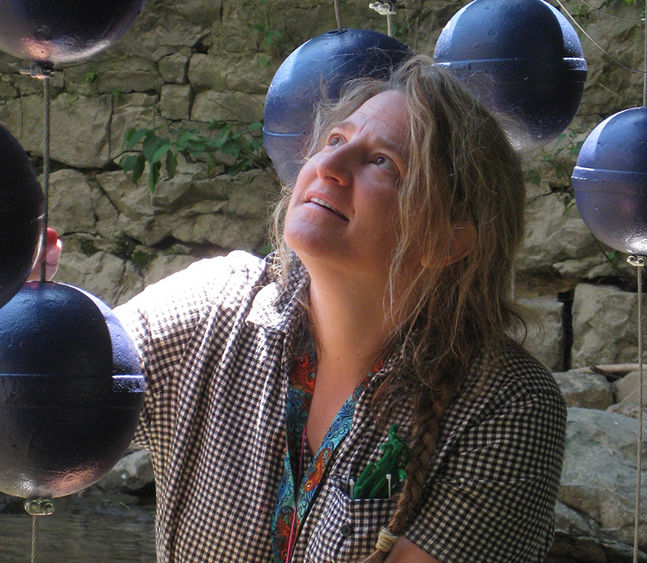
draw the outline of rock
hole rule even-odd
[[[190,85],[184,85],[170,84],[162,87],[160,97],[160,110],[163,117],[172,120],[180,120],[189,118],[191,110],[191,104],[193,95],[192,90]]]
[[[95,295],[112,307],[124,301],[143,289],[143,280],[132,263],[106,251],[97,248],[102,241],[93,241],[91,237],[70,236],[62,238],[65,250],[62,256],[56,280],[73,284]]]
[[[563,264],[575,259],[582,261],[583,257],[594,256],[596,263],[602,262],[602,258],[596,248],[594,239],[579,216],[576,209],[565,210],[564,203],[556,196],[540,196],[545,191],[531,185],[528,188],[529,201],[527,205],[526,217],[527,223],[525,239],[517,259],[517,267],[519,271],[544,271],[548,269],[564,269],[557,264]]]
[[[153,472],[149,452],[142,449],[137,449],[126,453],[123,457],[97,484],[98,488],[107,493],[134,493],[154,482]]]
[[[75,168],[101,168],[109,162],[109,131],[111,116],[111,96],[104,95],[89,97],[62,93],[51,101],[51,140],[50,149],[51,159]],[[43,155],[43,95],[22,97],[22,118],[23,124],[19,140],[25,150]]]
[[[93,232],[96,225],[91,187],[85,175],[75,169],[63,169],[50,174],[49,203],[49,224],[59,229],[59,236],[67,232],[80,232],[89,233]]]
[[[110,124],[110,159],[119,161],[121,156],[126,152],[126,147],[123,147],[124,136],[127,130],[134,127],[141,129],[152,128],[154,124],[159,124],[159,117],[156,122],[155,109],[158,100],[157,96],[139,93],[121,94],[112,96],[112,114]]]
[[[585,366],[596,364],[619,363],[637,361],[637,334],[636,317],[637,297],[635,293],[623,291],[613,286],[603,285],[597,286],[581,283],[576,286],[573,307],[573,330],[574,336],[572,358],[573,366]],[[643,322],[647,319],[645,315]]]
[[[156,282],[170,275],[183,269],[197,260],[191,255],[173,254],[169,254],[156,257],[152,260],[147,269],[144,280],[147,286]]]
[[[639,399],[640,391],[639,387],[640,383],[640,371],[633,371],[615,382],[613,386],[615,391],[617,400],[618,402],[631,401],[638,403]],[[647,393],[644,392],[645,388],[646,374],[644,368],[642,376],[643,380],[643,407],[647,402]]]
[[[561,502],[557,500],[555,514],[555,538],[549,553],[545,559],[545,563],[630,563],[633,558],[633,546],[617,541],[601,532],[599,525],[591,518],[568,507]],[[647,553],[641,551],[638,558],[639,563],[647,563]]]
[[[518,298],[518,303],[528,311],[526,322],[526,329],[525,340],[523,340],[525,331],[519,329],[514,336],[518,339],[522,339],[523,345],[526,349],[550,369],[561,369],[563,365],[563,348],[562,311],[563,305],[553,296],[538,295]]]
[[[634,510],[636,479],[636,463],[635,456],[637,433],[635,421],[628,417],[597,410],[576,408],[572,407],[568,411],[566,451],[558,499],[568,507],[593,519],[600,529],[600,534],[613,541],[631,545],[633,541],[634,525]],[[647,551],[647,522],[642,520],[639,530],[640,550]],[[641,499],[641,513],[645,514],[647,510],[647,497]],[[643,468],[642,475],[643,483],[647,477],[647,468]],[[643,445],[643,457],[647,452],[647,446]]]
[[[638,408],[640,395],[639,383],[640,379],[638,370],[628,374],[614,383],[613,386],[616,396],[617,403],[608,408],[608,411],[636,418],[640,417]],[[647,379],[645,371],[643,369],[643,420],[647,420],[647,386],[645,382]]]
[[[172,54],[162,58],[158,63],[158,67],[160,75],[165,83],[169,84],[184,84],[187,80],[187,72],[190,54],[190,50],[185,49],[180,52]]]
[[[213,90],[210,90],[196,94],[191,115],[191,120],[207,122],[211,120],[224,121],[234,121],[248,123],[259,121],[263,118],[264,110],[264,95],[248,95],[241,92],[220,92]]]
[[[614,397],[611,385],[603,375],[597,374],[581,373],[570,371],[571,372],[555,373],[553,374],[565,399],[567,406],[603,410],[609,408],[614,402]]]
[[[22,119],[22,105],[20,99],[14,98],[4,100],[0,97],[0,123],[6,127],[23,145],[24,149],[24,141],[21,140],[23,128]]]
[[[274,74],[274,69],[268,65],[263,64],[260,54],[249,56],[248,54],[223,58],[217,55],[210,55],[198,53],[191,57],[188,73],[189,81],[197,91],[209,90],[222,91],[228,90],[235,91],[241,91],[251,94],[265,95]]]

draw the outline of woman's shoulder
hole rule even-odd
[[[563,426],[566,416],[566,405],[559,387],[550,371],[519,344],[508,338],[504,338],[496,347],[487,354],[483,354],[474,362],[451,410],[455,423],[459,420],[468,426],[477,425],[487,420],[523,417],[523,413],[533,412],[536,417],[548,417],[554,429]],[[535,422],[539,422],[539,418],[535,418]]]
[[[186,268],[163,279],[149,286],[127,303],[116,308],[115,312],[124,323],[134,318],[145,319],[149,327],[158,324],[167,327],[177,324],[189,324],[201,316],[204,311],[215,307],[228,308],[239,306],[253,291],[254,287],[264,284],[263,279],[268,269],[267,261],[244,251],[235,251],[223,256],[199,260]]]

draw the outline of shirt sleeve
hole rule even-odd
[[[226,317],[228,305],[236,302],[247,289],[251,278],[260,274],[261,264],[259,259],[242,252],[233,252],[227,256],[198,261],[184,270],[174,274],[157,283],[150,286],[127,303],[113,310],[131,338],[139,354],[147,385],[144,406],[140,414],[140,421],[133,440],[135,444],[150,448],[152,442],[163,443],[168,440],[167,433],[160,430],[166,428],[167,424],[154,424],[154,420],[165,414],[158,407],[158,399],[173,377],[189,343],[196,335],[196,329],[207,313],[217,309]]]
[[[456,439],[449,454],[430,485],[422,511],[405,535],[410,540],[443,563],[462,562],[541,562],[552,544],[554,529],[554,507],[560,478],[565,436],[566,412],[564,401],[550,374],[546,373],[544,378],[536,378],[531,386],[517,384],[510,386],[496,402],[497,406],[465,429]]]

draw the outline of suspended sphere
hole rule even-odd
[[[0,125],[0,307],[10,300],[27,279],[33,269],[38,253],[44,226],[44,197],[27,156],[18,142],[9,131]]]
[[[410,54],[408,47],[395,39],[375,31],[360,29],[344,29],[330,31],[307,41],[290,54],[275,73],[266,97],[264,120],[264,141],[265,147],[283,184],[293,183],[300,170],[312,130],[317,106],[322,100],[337,101],[343,86],[351,79],[361,77],[387,78],[392,70]]]
[[[577,207],[587,226],[598,239],[618,251],[639,255],[647,255],[647,108],[639,107],[622,111],[607,118],[592,131],[581,148],[572,177]]]
[[[552,6],[542,0],[474,0],[455,14],[441,32],[434,53],[434,60],[447,69],[472,91],[482,104],[498,117],[514,146],[519,149],[532,149],[554,139],[568,126],[578,109],[587,72],[587,66],[577,34],[566,18]]]
[[[54,63],[76,61],[93,55],[113,44],[128,28],[140,12],[145,0],[0,0],[0,49],[16,57],[36,61]]]
[[[0,312],[0,491],[21,498],[56,498],[77,492],[99,480],[121,457],[131,441],[143,401],[144,379],[136,350],[123,328],[109,308],[94,296],[68,285],[50,282],[28,282]]]

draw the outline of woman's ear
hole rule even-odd
[[[450,265],[460,260],[469,254],[473,249],[475,245],[477,236],[476,229],[471,222],[460,222],[453,225],[451,232],[452,239],[450,245],[448,254],[443,261],[444,266]],[[429,267],[434,259],[433,257],[425,256],[421,260],[422,267]]]

